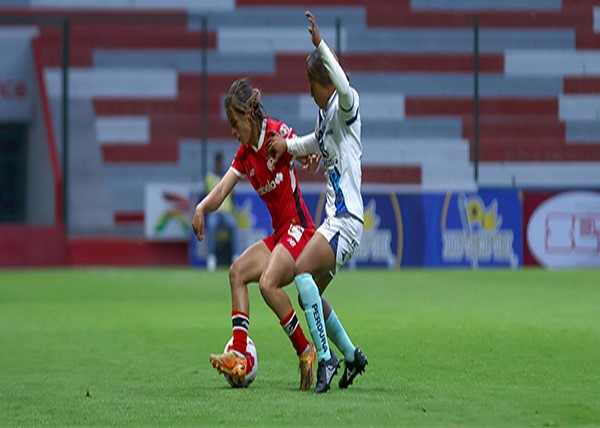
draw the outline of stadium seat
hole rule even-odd
[[[565,183],[575,183],[583,177],[577,168],[600,167],[600,78],[600,13],[596,0],[522,2],[515,0],[493,2],[425,0],[323,0],[315,10],[325,38],[337,51],[351,82],[360,92],[363,127],[363,183],[419,187],[425,189],[473,187],[474,140],[473,21],[479,19],[479,172],[482,185],[544,184],[560,176]],[[263,100],[269,114],[289,123],[300,134],[313,131],[316,112],[306,79],[305,60],[312,47],[306,33],[305,2],[291,0],[283,6],[276,0],[244,0],[217,2],[181,0],[165,5],[154,0],[140,0],[132,10],[124,0],[91,1],[85,6],[74,0],[30,0],[28,12],[48,15],[66,13],[71,17],[70,76],[70,97],[91,106],[92,117],[83,122],[95,128],[94,133],[72,129],[78,135],[95,135],[96,154],[104,166],[103,177],[92,182],[108,189],[109,208],[115,219],[128,217],[124,213],[143,212],[143,185],[150,180],[200,180],[197,160],[201,155],[200,145],[205,137],[210,152],[218,146],[231,156],[237,147],[222,110],[222,101],[233,79],[246,74],[263,92]],[[55,107],[60,96],[61,29],[43,26],[39,34],[47,84]],[[208,30],[207,81],[201,77],[202,13],[206,13]],[[590,174],[587,184],[600,186],[600,174]],[[335,44],[336,26],[339,22],[341,41]],[[318,180],[301,173],[301,182]],[[207,130],[202,129],[202,115],[206,116]],[[126,176],[128,185],[119,187]]]

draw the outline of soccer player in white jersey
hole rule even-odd
[[[304,309],[308,325],[317,350],[318,366],[315,393],[326,392],[339,365],[339,360],[327,344],[328,335],[345,356],[345,370],[338,384],[342,388],[348,387],[357,375],[364,372],[368,360],[363,352],[352,344],[335,312],[323,314],[331,309],[321,303],[320,296],[329,282],[320,282],[320,290],[314,280],[328,273],[331,279],[340,267],[350,259],[358,246],[363,233],[363,200],[360,192],[362,147],[360,138],[361,132],[361,121],[359,113],[359,97],[357,91],[350,86],[347,76],[333,53],[321,37],[315,18],[311,12],[307,10],[306,15],[310,22],[309,31],[316,50],[307,58],[307,70],[312,96],[319,109],[315,133],[286,140],[273,133],[266,148],[276,161],[287,151],[294,156],[301,157],[317,153],[322,157],[327,180],[326,195],[326,218],[306,246],[296,261],[296,274],[295,281]]]

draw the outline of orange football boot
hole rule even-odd
[[[229,351],[222,354],[212,354],[209,359],[211,364],[218,372],[229,376],[238,382],[242,382],[246,374],[247,362],[246,358],[238,356],[235,352]]]
[[[301,378],[300,379],[300,390],[309,390],[311,387],[314,380],[314,363],[316,359],[316,351],[315,347],[313,343],[309,342],[309,348],[299,356],[299,370]]]

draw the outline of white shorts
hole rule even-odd
[[[344,216],[342,217],[327,217],[322,224],[318,227],[317,232],[324,236],[329,243],[334,252],[336,259],[336,265],[334,270],[329,273],[333,277],[336,273],[353,255],[359,244],[362,237],[363,229],[363,223],[357,218],[353,216]]]

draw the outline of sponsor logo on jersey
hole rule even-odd
[[[289,135],[290,131],[289,127],[287,125],[283,124],[282,124],[279,130],[280,135],[284,137],[286,137]]]
[[[273,180],[271,180],[257,190],[258,196],[262,196],[270,192],[276,188],[278,184],[280,184],[283,180],[283,174],[280,172],[278,172]]]
[[[326,168],[333,167],[331,166],[336,166],[338,163],[338,159],[336,158],[329,158],[329,154],[325,151],[323,154],[323,162]],[[327,156],[325,156],[325,153],[327,153]]]

